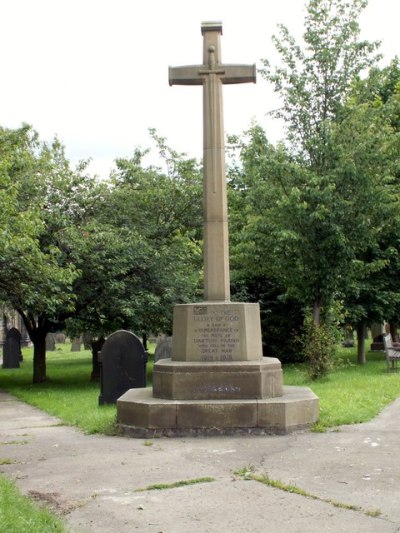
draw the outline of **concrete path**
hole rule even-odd
[[[72,533],[130,532],[169,533],[319,532],[400,532],[400,429],[400,398],[384,410],[375,420],[362,425],[341,427],[338,431],[319,434],[305,432],[282,436],[217,437],[209,438],[140,440],[118,437],[88,436],[75,429],[61,425],[59,420],[19,401],[8,394],[0,391],[0,458],[12,460],[12,464],[0,465],[0,472],[15,481],[21,492],[49,504],[54,511],[61,514]],[[233,475],[236,470],[251,466],[256,471],[282,483],[295,485],[316,498],[291,493]],[[211,476],[216,481],[164,490],[135,491],[153,484],[168,483]],[[352,510],[343,506],[356,506],[363,510]],[[342,507],[333,506],[332,501],[343,503]],[[380,511],[380,517],[370,516],[376,510]]]

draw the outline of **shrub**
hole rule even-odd
[[[305,358],[308,363],[308,371],[310,379],[314,380],[327,375],[334,367],[334,359],[336,347],[336,340],[335,333],[332,326],[328,324],[320,324],[318,325],[313,322],[312,317],[307,316],[304,323],[304,328],[305,332],[303,340],[303,351]]]

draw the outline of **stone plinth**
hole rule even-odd
[[[153,393],[155,397],[178,400],[233,399],[256,399],[276,397],[282,395],[282,373],[280,361],[274,358],[265,358],[259,361],[215,362],[209,363],[172,361],[168,359],[159,361],[154,365],[153,376]]]
[[[174,436],[240,434],[282,434],[307,427],[317,421],[319,413],[319,399],[310,389],[303,387],[284,387],[282,396],[267,399],[227,400],[170,400],[155,398],[150,389],[130,389],[117,401],[118,413],[118,422],[124,434],[135,437]]]
[[[172,361],[199,361],[204,362],[227,361],[248,361],[262,360],[262,349],[260,315],[259,305],[255,303],[207,302],[178,305],[174,307],[172,351]]]

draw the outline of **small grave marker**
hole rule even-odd
[[[56,338],[55,334],[51,333],[48,333],[46,337],[46,351],[55,351],[56,347],[55,345],[56,343]]]
[[[71,342],[71,352],[79,352],[81,349],[81,343],[82,341],[80,337],[78,338],[73,338]]]
[[[159,341],[156,347],[154,355],[154,362],[156,362],[161,359],[166,359],[171,358],[172,342],[172,337],[165,337],[165,338]]]

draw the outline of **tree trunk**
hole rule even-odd
[[[397,324],[392,322],[391,321],[389,326],[390,328],[390,332],[392,339],[393,342],[399,342],[399,339],[397,331]]]
[[[359,323],[357,326],[357,363],[360,364],[365,364],[366,362],[365,343],[366,331],[366,327],[365,323]]]
[[[100,382],[100,367],[101,365],[98,357],[98,353],[100,352],[103,345],[105,341],[105,337],[101,337],[96,340],[92,340],[91,344],[92,350],[92,370],[90,378],[90,381],[95,382]]]
[[[33,363],[33,383],[41,383],[47,380],[46,369],[46,336],[47,332],[43,330],[37,330],[33,336],[32,341],[34,346]]]
[[[319,300],[315,300],[313,306],[313,321],[315,326],[319,326],[320,324],[321,304]]]

